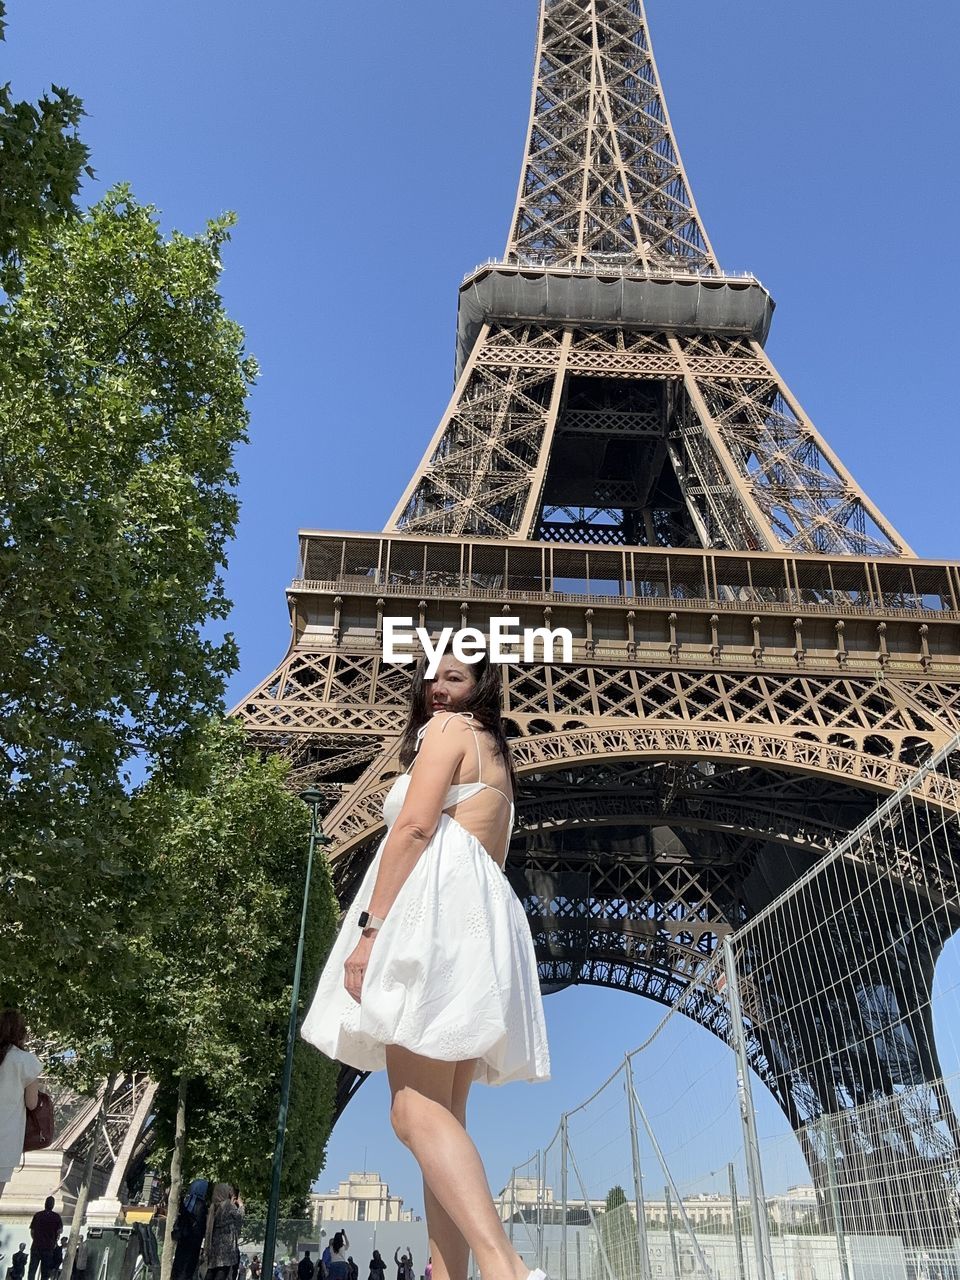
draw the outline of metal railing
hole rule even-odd
[[[806,601],[794,590],[781,601],[762,600],[753,595],[717,597],[686,595],[668,596],[578,592],[505,589],[495,585],[489,587],[477,586],[470,580],[453,574],[441,581],[401,582],[388,577],[346,575],[335,579],[295,578],[290,585],[289,590],[372,595],[384,594],[414,597],[435,595],[439,592],[454,593],[465,600],[495,599],[504,603],[535,604],[605,605],[626,608],[645,607],[668,610],[683,608],[701,611],[705,608],[741,612],[745,609],[771,613],[781,613],[795,610],[832,616],[876,617],[880,613],[889,618],[928,618],[932,620],[960,620],[960,612],[946,609],[937,610],[921,605],[907,607],[878,604],[858,605],[848,601],[823,603]]]
[[[461,283],[465,283],[482,270],[500,268],[511,270],[543,270],[551,273],[588,277],[601,275],[637,279],[683,280],[687,278],[698,278],[717,283],[752,283],[765,288],[759,278],[749,271],[733,273],[695,264],[677,266],[673,268],[648,268],[634,264],[606,264],[590,263],[581,265],[561,264],[525,255],[521,260],[514,262],[496,258],[489,258],[476,265],[473,270],[465,274]]]

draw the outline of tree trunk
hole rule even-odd
[[[186,1105],[189,1079],[183,1074],[179,1080],[175,1129],[175,1137],[170,1169],[170,1182],[161,1266],[160,1280],[170,1280],[172,1272],[175,1244],[173,1237],[173,1231],[178,1214],[182,1182],[183,1160],[185,1147]]]
[[[113,1071],[108,1078],[95,1124],[90,1147],[86,1158],[71,1226],[68,1244],[60,1274],[67,1280],[71,1280],[74,1260],[79,1242],[79,1234],[84,1221],[98,1145],[105,1125],[106,1111],[116,1083],[118,1073]]]

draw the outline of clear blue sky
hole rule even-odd
[[[514,198],[528,110],[536,0],[370,0],[362,5],[300,0],[270,7],[247,0],[95,0],[10,0],[8,42],[0,51],[19,95],[34,96],[53,80],[82,95],[90,114],[85,130],[98,176],[87,197],[122,179],[161,209],[165,226],[191,231],[221,210],[234,209],[241,222],[225,258],[224,294],[264,372],[253,399],[252,441],[239,458],[244,513],[227,580],[243,665],[229,692],[236,701],[282,657],[288,634],[283,589],[295,570],[297,527],[381,529],[435,426],[451,388],[457,284],[473,264],[502,252]],[[956,316],[958,193],[954,54],[960,35],[957,5],[935,0],[911,10],[896,2],[648,0],[648,13],[673,121],[697,201],[724,267],[754,270],[779,302],[768,349],[800,400],[861,483],[921,555],[957,557]],[[652,1005],[615,993],[579,989],[548,1000],[556,1079],[547,1086],[478,1091],[473,1115],[494,1184],[552,1133],[559,1111],[583,1098],[660,1016]],[[368,1160],[415,1206],[421,1202],[412,1164],[385,1129],[385,1092],[368,1082],[335,1133],[323,1186]],[[688,1025],[675,1033],[672,1061],[707,1082],[728,1105],[730,1062],[708,1035]],[[698,1153],[683,1155],[691,1171],[717,1169],[727,1147],[705,1123]],[[667,1070],[651,1083],[651,1109],[666,1116],[679,1086]],[[687,1121],[707,1116],[713,1103],[699,1091]],[[771,1134],[780,1122],[771,1109],[762,1120]],[[783,1184],[802,1175],[784,1162]],[[724,1133],[737,1132],[727,1109]]]

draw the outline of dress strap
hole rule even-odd
[[[404,771],[404,775],[409,775],[416,761],[416,757],[422,744],[423,736],[427,727],[426,723],[417,731],[416,738],[415,755]]]
[[[505,800],[513,808],[513,803],[508,795],[499,788],[494,786],[491,784],[483,783],[483,786],[487,789],[493,790]]]
[[[474,719],[473,713],[457,712],[450,712],[441,729],[441,733],[445,732],[452,720],[455,716],[460,717],[469,722],[468,726],[473,734],[477,753],[479,774],[478,781],[482,783],[482,761],[477,732],[472,723]],[[427,726],[424,726],[420,733],[424,731]]]
[[[477,753],[478,763],[478,770],[479,776],[477,781],[482,783],[482,760],[477,732],[472,723],[474,718],[473,713],[456,712],[452,712],[442,726],[441,732],[445,732],[447,727],[451,722],[454,716],[459,716],[470,722],[468,726],[473,734]]]
[[[445,732],[447,727],[454,717],[458,716],[470,722],[468,726],[473,733],[478,760],[478,768],[480,775],[478,781],[482,781],[482,763],[478,735],[472,723],[474,718],[473,713],[463,712],[449,712],[447,718],[442,725],[441,733]],[[429,720],[417,730],[415,754],[419,753],[426,732],[433,720]],[[412,760],[405,772],[409,772],[416,760]]]

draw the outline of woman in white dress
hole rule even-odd
[[[543,1280],[541,1271],[530,1273],[510,1243],[495,1207],[480,1157],[465,1128],[467,1095],[474,1079],[488,1084],[549,1079],[549,1058],[534,948],[523,908],[503,873],[514,820],[514,774],[501,719],[500,669],[484,657],[473,665],[445,655],[433,680],[426,680],[422,661],[414,677],[410,710],[399,756],[408,771],[396,779],[383,807],[387,830],[327,960],[301,1034],[330,1057],[366,1071],[386,1068],[391,1092],[391,1125],[421,1167],[434,1280],[466,1280],[469,1250],[486,1280]]]
[[[0,1010],[0,1195],[21,1161],[27,1110],[36,1108],[38,1100],[38,1080],[42,1073],[42,1064],[34,1054],[24,1048],[27,1031],[25,1021],[17,1009]]]

